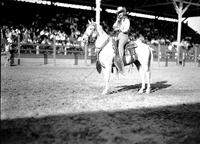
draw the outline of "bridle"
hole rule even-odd
[[[94,38],[93,36],[92,38],[92,34],[95,32],[97,32],[97,34],[98,36],[97,28],[96,29],[96,24],[89,24],[92,25],[94,27],[90,34],[87,33],[87,31],[82,35],[86,36],[87,40],[88,43],[90,39],[93,38]],[[94,39],[96,39],[97,36],[94,37],[96,38]],[[89,27],[89,26],[88,25],[88,27]]]

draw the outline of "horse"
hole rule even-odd
[[[103,95],[108,94],[109,90],[109,84],[110,76],[112,72],[112,68],[115,66],[117,69],[117,66],[115,62],[116,52],[115,48],[115,44],[113,41],[113,37],[109,36],[103,29],[101,25],[97,24],[93,21],[89,21],[88,25],[82,37],[83,41],[88,42],[89,37],[90,38],[96,38],[95,43],[95,49],[98,51],[97,56],[96,68],[99,73],[103,72],[105,83],[105,87],[102,93]],[[146,93],[150,93],[151,89],[150,78],[151,80],[151,65],[153,58],[153,53],[151,48],[146,44],[145,44],[138,39],[133,42],[137,44],[137,48],[135,48],[135,52],[137,56],[137,60],[131,61],[131,59],[128,60],[126,57],[126,61],[130,61],[125,63],[127,64],[125,65],[135,64],[140,74],[142,82],[142,85],[138,93],[144,93],[145,91],[145,75],[147,79],[147,84]],[[130,41],[129,44],[132,42],[134,41]]]

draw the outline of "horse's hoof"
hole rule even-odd
[[[148,89],[146,90],[146,94],[148,94],[152,92],[150,91],[152,90]]]
[[[108,91],[104,91],[103,90],[102,95],[107,95],[108,93]]]
[[[140,94],[144,93],[144,90],[142,89],[141,88],[138,92],[138,94]]]

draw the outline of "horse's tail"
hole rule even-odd
[[[154,49],[149,46],[150,53],[149,62],[149,66],[150,68],[153,62],[153,53]]]
[[[97,60],[96,63],[96,68],[99,74],[100,72],[101,74],[102,68],[102,66],[99,60]]]

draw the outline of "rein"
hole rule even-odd
[[[105,68],[105,67],[99,60],[99,55],[100,53],[105,47],[109,42],[110,40],[110,36],[108,36],[108,37],[102,44],[101,43],[99,47],[95,47],[96,51],[97,49],[96,54],[97,58],[96,63],[96,68],[99,73],[101,73],[102,69],[102,67]],[[89,37],[95,32],[97,32],[97,37],[100,36],[101,32],[100,34],[99,31],[96,29],[98,29],[96,24],[92,26],[94,26],[93,32],[92,30],[90,33],[90,34],[85,33],[86,36]],[[102,33],[103,35],[103,32]]]
[[[97,61],[99,61],[99,54],[108,43],[110,39],[110,37],[108,37],[104,43],[103,43],[101,47],[97,47],[95,48],[99,49],[97,53]]]

